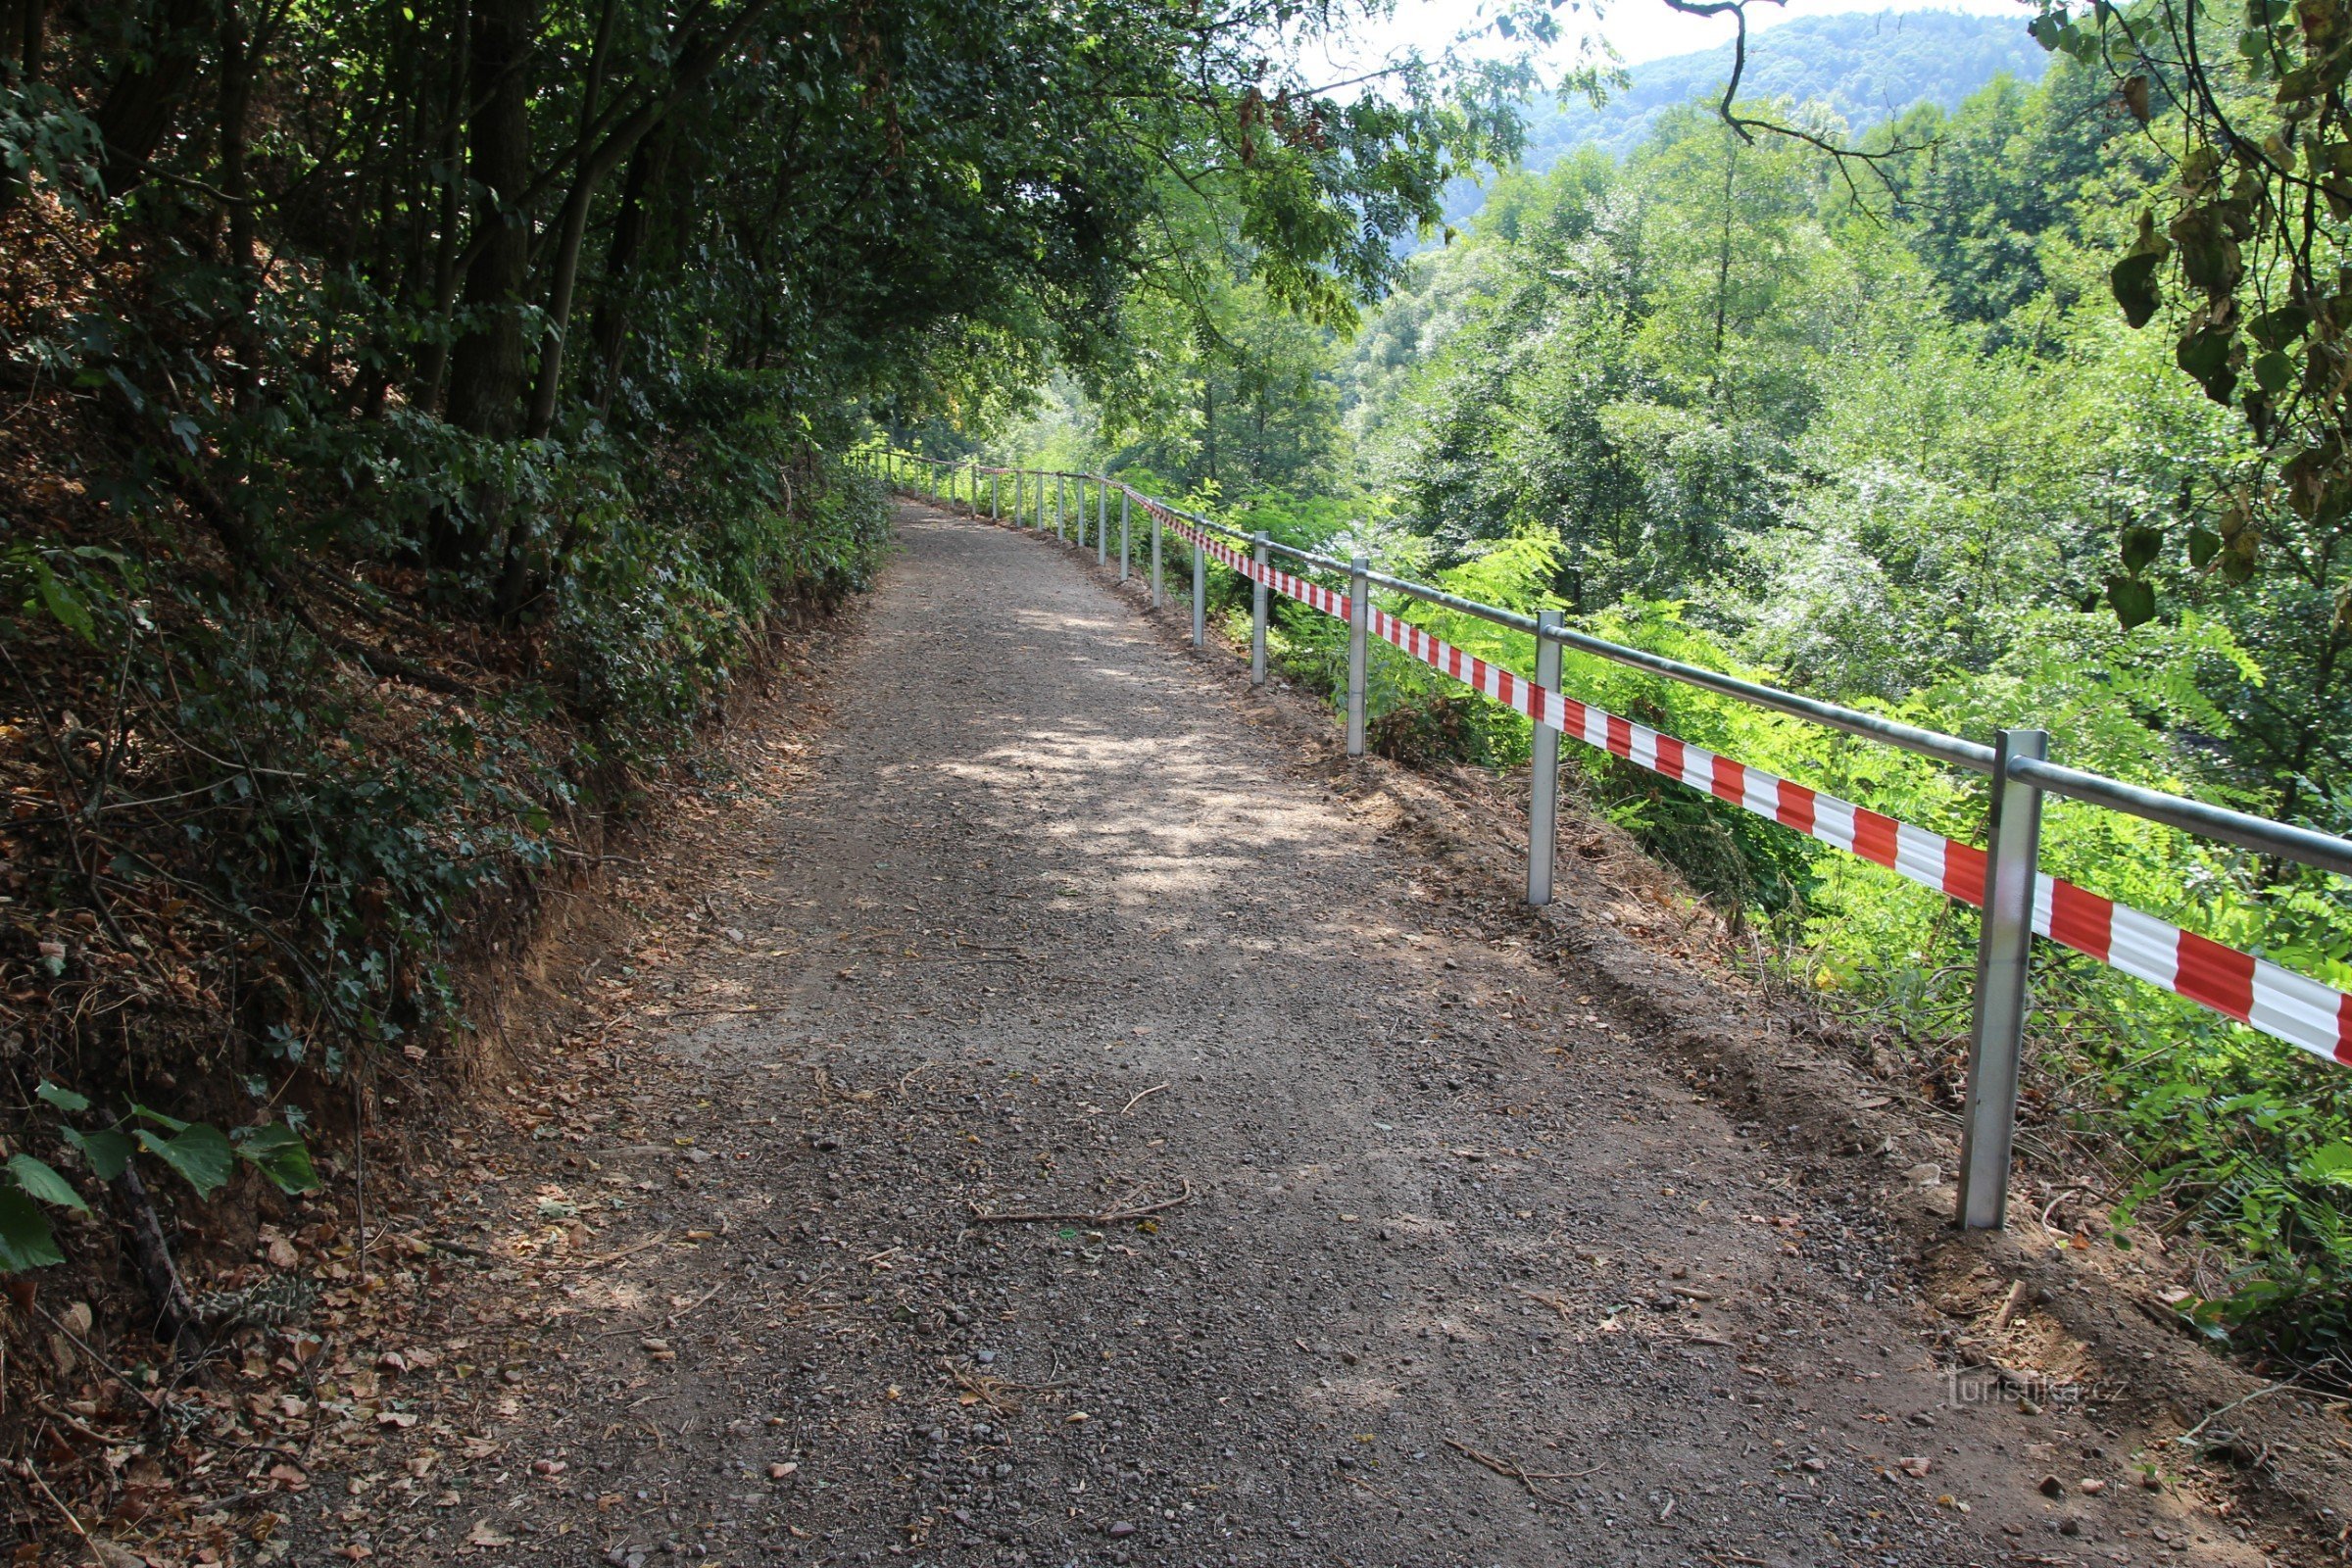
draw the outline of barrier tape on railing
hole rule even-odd
[[[1377,609],[1370,619],[1374,634],[1494,701],[1594,747],[1889,869],[1935,891],[1981,908],[1984,901],[1986,852],[1706,751],[1539,686],[1464,652]],[[2239,952],[2045,873],[2037,873],[2034,928],[2041,936],[2332,1061],[2352,1066],[2352,997],[2263,958]]]
[[[1927,888],[1978,907],[1984,904],[1986,852],[1763,771],[1557,693],[1466,652],[1376,607],[1368,616],[1371,634],[1488,698],[1582,742],[1895,872]],[[2352,997],[2274,962],[2235,950],[2046,873],[2037,873],[2034,916],[2035,934],[2336,1063],[2352,1066]],[[1212,560],[1345,621],[1349,613],[1348,597],[1267,565],[1191,526],[1167,509],[1146,500],[1145,510]]]
[[[1344,621],[1350,616],[1350,597],[1269,565],[1260,568],[1251,558],[1204,535],[1164,511],[1148,505],[1146,510],[1159,515],[1164,525],[1199,549],[1248,579],[1266,583],[1275,590]]]

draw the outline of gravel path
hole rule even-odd
[[[660,1071],[590,1150],[571,1198],[625,1205],[594,1248],[668,1243],[566,1276],[510,1396],[500,1454],[437,1473],[376,1548],[392,1560],[590,1564],[825,1562],[1463,1565],[2260,1561],[2132,1483],[2128,1439],[2081,1413],[1952,1404],[1927,1348],[1928,1317],[1868,1205],[1808,1184],[1550,965],[1470,929],[1369,798],[1335,787],[1224,678],[1052,542],[907,508],[903,543],[834,686],[835,716],[802,786],[749,823],[758,878],[710,902],[729,943],[706,977],[724,1011],[683,1020]]]

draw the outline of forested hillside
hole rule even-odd
[[[1948,111],[2003,74],[2030,85],[2040,78],[2049,57],[2013,19],[1928,11],[1797,18],[1756,34],[1743,61],[1742,90],[1755,99],[1803,105],[1859,133],[1926,104]],[[1695,103],[1719,98],[1735,68],[1733,44],[1647,62],[1626,70],[1623,82],[1605,86],[1597,103],[1591,91],[1565,90],[1541,103],[1530,115],[1521,168],[1539,173],[1582,149],[1596,148],[1622,160],[1654,135],[1662,119]],[[1463,179],[1447,190],[1447,223],[1464,225],[1488,197],[1483,185]]]
[[[1872,129],[1841,159],[1791,135],[1730,126],[1706,101],[1660,111],[1620,160],[1593,146],[1497,183],[1466,238],[1418,259],[1398,291],[1351,339],[1281,321],[1238,290],[1217,302],[1217,340],[1166,344],[1153,404],[1067,399],[1000,448],[1128,466],[1293,541],[1354,549],[1520,610],[1555,605],[1604,636],[1978,738],[2002,725],[2042,725],[2065,761],[2340,832],[2352,823],[2352,564],[2341,506],[2263,487],[2264,453],[2282,433],[2268,404],[2238,409],[2197,356],[2229,306],[2181,307],[2175,330],[2134,330],[2135,285],[2158,251],[2139,214],[2178,198],[2180,164],[2098,60],[2061,53],[2038,85],[2003,75],[1948,110],[1926,102]],[[2047,1139],[2080,1132],[2122,1206],[2211,1245],[2208,1322],[2250,1322],[2310,1356],[2341,1344],[2351,1250],[2347,1075],[2097,966],[2044,953],[2034,1109]],[[1943,901],[1651,775],[1602,760],[1587,783],[1622,823],[1769,933],[1769,970],[1911,1051],[1923,1093],[1948,1098],[1959,1083],[1975,928]],[[2339,881],[2063,804],[2044,829],[2052,871],[2341,985],[2352,978],[2352,894]],[[1571,657],[1571,691],[1675,734],[1973,842],[1984,841],[1983,783]],[[1526,757],[1525,723],[1399,664],[1381,677],[1376,704],[1420,747],[1501,767]],[[1332,627],[1303,612],[1289,623],[1291,668],[1328,683],[1338,656]],[[2237,254],[2194,250],[2200,219],[2175,224],[2192,288],[2237,280]],[[1445,635],[1527,670],[1525,641],[1441,614]],[[1746,111],[1811,124],[1805,104]]]
[[[1741,91],[1756,100],[1821,106],[1860,132],[1928,103],[1949,112],[2003,73],[2032,85],[2047,68],[2048,55],[2014,18],[1922,11],[1794,18],[1756,34],[1748,46]],[[1628,69],[1625,83],[1607,91],[1599,104],[1581,91],[1559,94],[1531,116],[1522,167],[1539,173],[1583,147],[1592,146],[1622,159],[1654,134],[1662,118],[1690,104],[1719,97],[1733,71],[1733,44],[1712,49],[1646,62]]]

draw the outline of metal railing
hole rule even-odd
[[[1958,1223],[1966,1229],[1999,1229],[2005,1222],[2037,892],[2042,798],[2057,795],[2341,875],[2352,876],[2352,841],[2068,767],[2047,760],[2047,734],[2025,728],[1999,730],[1989,746],[1741,679],[1572,630],[1552,611],[1533,617],[1370,569],[1362,556],[1346,562],[1239,530],[1144,495],[1105,475],[950,463],[884,449],[865,449],[852,458],[891,484],[981,511],[982,479],[987,480],[987,514],[1003,520],[1005,481],[1010,480],[1012,520],[1046,526],[1048,480],[1054,484],[1053,522],[1058,536],[1073,519],[1066,496],[1076,486],[1076,541],[1086,543],[1086,491],[1095,487],[1097,562],[1106,563],[1109,494],[1119,493],[1120,581],[1130,576],[1130,505],[1142,505],[1151,520],[1152,605],[1162,606],[1163,518],[1245,547],[1261,572],[1273,554],[1348,578],[1348,753],[1359,757],[1365,746],[1365,623],[1370,590],[1376,588],[1529,635],[1536,640],[1536,687],[1558,691],[1562,649],[1570,649],[1990,777],[1990,807],[1963,1123]],[[1526,900],[1539,906],[1551,899],[1560,730],[1538,720],[1534,736]],[[1250,666],[1253,686],[1266,680],[1268,583],[1253,574]],[[1206,551],[1192,549],[1192,641],[1205,642]]]

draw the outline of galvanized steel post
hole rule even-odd
[[[1530,835],[1526,900],[1531,906],[1542,906],[1551,902],[1556,831],[1556,807],[1561,735],[1558,728],[1539,721],[1532,727]],[[1539,612],[1534,682],[1546,694],[1558,691],[1562,657],[1561,643],[1549,634],[1563,623],[1559,611],[1544,611]]]
[[[1106,479],[1099,477],[1096,481],[1097,495],[1097,546],[1099,566],[1105,564],[1107,552],[1107,514],[1108,483]]]
[[[1158,512],[1153,510],[1150,512],[1152,567],[1152,607],[1155,612],[1164,605],[1162,548],[1162,521]]]
[[[1122,485],[1121,494],[1121,562],[1119,580],[1123,582],[1129,578],[1131,569],[1131,535],[1130,497],[1128,492]]]
[[[1193,584],[1192,593],[1193,625],[1192,638],[1195,647],[1203,646],[1205,641],[1205,612],[1206,557],[1200,542],[1194,541],[1189,543],[1192,560]]]
[[[2010,777],[2011,760],[2046,758],[2047,736],[2042,730],[2019,729],[1996,732],[1984,907],[1978,955],[1974,1017],[1963,1111],[1958,1222],[1966,1230],[2001,1229],[2005,1225],[2036,892],[2041,790]]]
[[[990,476],[991,480],[991,499],[990,514],[992,521],[1001,519],[1001,488],[1002,472],[992,472]]]
[[[1365,751],[1369,607],[1368,559],[1357,554],[1351,558],[1348,617],[1347,711],[1347,750],[1349,757],[1361,757]]]
[[[1055,477],[1054,514],[1055,531],[1057,539],[1064,537],[1066,532],[1065,518],[1066,501],[1066,475],[1056,472]]]
[[[1250,685],[1263,686],[1266,676],[1266,652],[1269,589],[1261,577],[1252,577],[1252,622],[1250,648]],[[1253,536],[1252,561],[1262,573],[1270,562],[1267,534],[1260,532]]]

